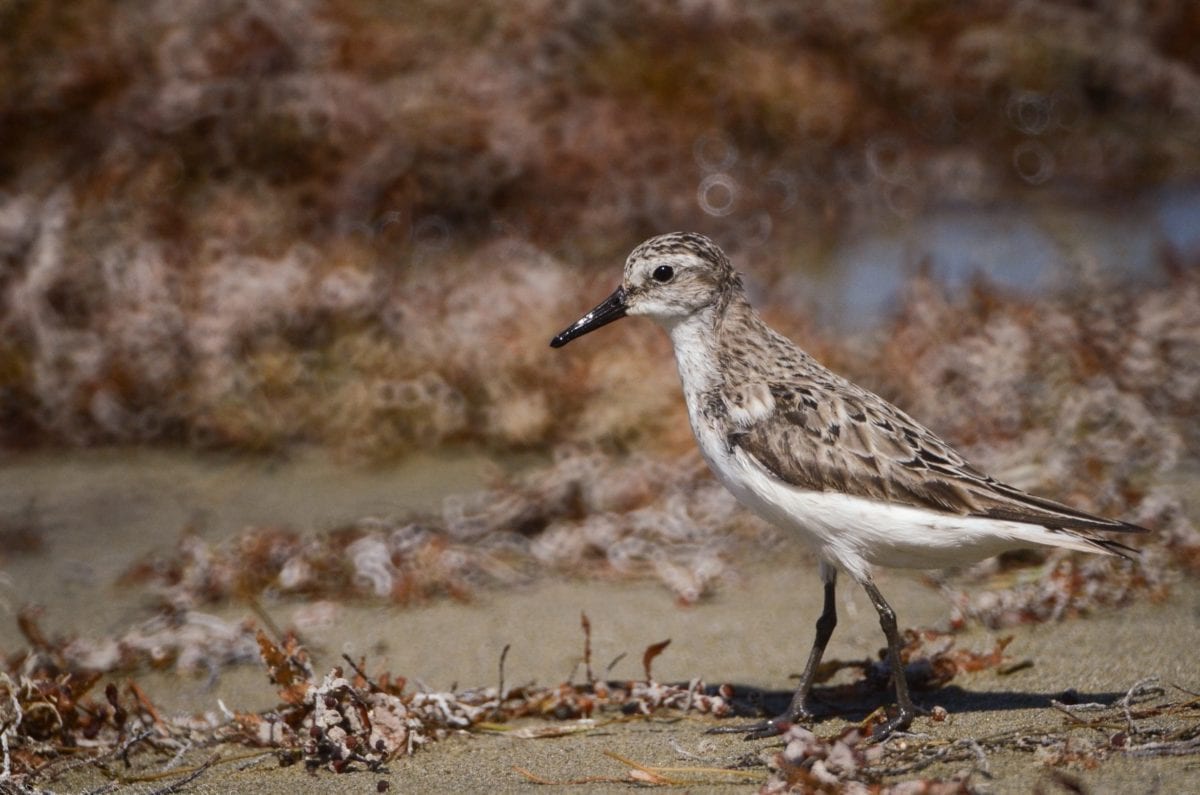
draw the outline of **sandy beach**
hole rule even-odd
[[[369,669],[408,677],[411,688],[441,692],[496,685],[504,646],[506,686],[583,681],[581,613],[590,617],[593,667],[611,680],[641,679],[641,652],[652,643],[672,641],[652,666],[656,681],[732,683],[738,692],[765,691],[767,708],[781,709],[809,645],[821,593],[815,567],[796,545],[785,545],[769,560],[745,565],[736,581],[696,604],[684,607],[658,582],[540,578],[524,586],[479,591],[466,601],[441,598],[406,607],[274,599],[260,605],[274,624],[300,629],[318,673],[342,664],[342,654],[365,658]],[[28,458],[8,467],[4,497],[10,504],[43,503],[44,545],[40,551],[9,559],[4,594],[10,616],[0,624],[0,648],[9,655],[25,647],[12,613],[20,604],[41,603],[46,634],[95,636],[121,629],[149,613],[145,589],[110,584],[138,554],[173,543],[160,529],[180,525],[191,515],[208,515],[203,532],[218,536],[266,516],[296,523],[315,516],[330,526],[357,514],[361,506],[432,505],[454,488],[481,483],[496,466],[481,458],[423,459],[344,488],[347,471],[316,460],[253,464],[146,453],[136,457]],[[1100,763],[1048,764],[1051,756],[1036,750],[1036,738],[1067,736],[1081,748],[1092,748],[1117,732],[1109,727],[1087,728],[1050,705],[1052,698],[1113,704],[1137,682],[1154,676],[1176,703],[1200,691],[1200,586],[1182,577],[1162,604],[1147,601],[1081,618],[989,632],[977,626],[953,637],[957,648],[986,651],[1011,634],[1003,666],[960,676],[941,689],[916,694],[921,706],[946,708],[947,720],[918,719],[911,742],[935,744],[1016,732],[1031,744],[994,750],[978,759],[931,766],[918,775],[934,778],[969,772],[969,786],[990,793],[1054,791],[1053,776],[1066,774],[1090,792],[1194,792],[1200,781],[1196,756],[1142,759],[1112,752]],[[388,763],[385,772],[305,772],[303,764],[280,768],[276,755],[236,746],[197,749],[179,767],[220,759],[180,792],[365,792],[385,780],[395,792],[524,791],[540,786],[530,776],[588,793],[641,786],[612,754],[641,765],[674,768],[737,767],[738,774],[673,773],[693,791],[753,790],[769,778],[767,764],[783,747],[779,740],[744,741],[738,736],[704,734],[719,721],[706,716],[660,713],[647,717],[601,714],[594,725],[525,719],[500,730],[465,731]],[[246,663],[202,675],[147,670],[134,677],[164,715],[267,710],[278,702],[261,664]],[[874,612],[859,588],[843,583],[838,600],[840,622],[826,659],[873,660],[884,645]],[[884,571],[878,581],[905,627],[946,628],[949,598],[921,577]],[[884,702],[879,693],[871,701],[827,703],[813,730],[830,738]],[[108,783],[94,768],[82,767],[42,786],[55,791],[87,791]],[[243,604],[226,604],[211,611],[224,620],[262,620]],[[150,774],[167,762],[160,755],[142,754],[124,775]],[[1196,709],[1148,721],[1195,730]],[[123,792],[149,792],[178,783],[182,775],[119,788]],[[582,729],[564,736],[526,740],[520,731]],[[103,549],[88,539],[97,526],[106,534]]]
[[[441,602],[411,609],[340,608],[334,625],[310,638],[318,670],[338,663],[341,651],[367,655],[373,670],[386,668],[432,690],[495,684],[500,650],[511,643],[505,671],[510,685],[533,680],[545,684],[582,678],[580,612],[587,612],[593,627],[593,654],[598,668],[622,652],[628,654],[610,672],[613,679],[640,677],[640,650],[669,637],[672,645],[655,661],[655,677],[667,682],[702,676],[706,682],[763,688],[782,700],[806,650],[818,606],[816,573],[798,557],[747,573],[743,583],[700,605],[679,608],[662,588],[650,584],[547,581],[522,590],[486,594],[471,603]],[[738,762],[747,777],[679,773],[689,791],[749,791],[768,779],[765,763],[782,748],[778,740],[744,741],[738,736],[704,734],[718,722],[708,717],[659,715],[647,718],[599,720],[593,728],[567,736],[528,740],[500,732],[462,733],[388,764],[386,772],[306,773],[301,764],[281,769],[272,754],[245,771],[233,763],[214,766],[181,792],[365,792],[386,780],[395,792],[528,791],[537,786],[517,768],[573,791],[600,792],[644,786],[629,778],[630,769],[610,753],[643,765],[680,768],[725,767]],[[1065,730],[1071,720],[1049,703],[1072,689],[1080,702],[1114,702],[1139,680],[1157,676],[1165,687],[1200,691],[1195,651],[1199,644],[1200,588],[1186,582],[1163,604],[1142,604],[1077,620],[991,632],[973,629],[957,638],[960,648],[990,649],[997,635],[1013,635],[1005,659],[1030,665],[1006,676],[992,670],[958,677],[946,688],[917,694],[923,707],[944,706],[950,716],[941,723],[922,717],[912,726],[923,742],[981,738],[1016,730],[1031,737]],[[967,770],[978,791],[1021,794],[1040,786],[1054,792],[1053,776],[1064,772],[1090,792],[1194,792],[1200,777],[1195,757],[1137,759],[1114,755],[1095,767],[1069,764],[1051,769],[1032,749],[988,753],[985,762],[935,765],[921,775],[944,778]],[[164,711],[212,710],[218,699],[242,709],[265,708],[272,703],[263,670],[245,666],[222,674],[215,686],[158,673],[139,680]],[[872,610],[862,594],[845,587],[840,602],[842,621],[829,649],[829,658],[856,659],[874,655],[883,644]],[[899,610],[903,625],[937,625],[946,615],[946,599],[928,586],[904,577],[884,576],[879,581]],[[82,770],[52,785],[65,791],[83,791],[105,783],[95,772]],[[224,747],[191,754],[191,761],[247,755],[245,748]],[[834,735],[849,723],[842,717],[828,716],[812,727],[820,736]],[[1096,743],[1107,731],[1076,727],[1070,734],[1081,743]],[[849,705],[848,717],[858,720],[876,704]],[[512,728],[563,726],[560,722],[525,720]],[[146,784],[120,791],[152,791]]]

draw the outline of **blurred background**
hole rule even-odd
[[[1191,2],[594,2],[223,0],[0,1],[0,554],[8,605],[74,599],[118,576],[163,587],[176,607],[265,592],[403,601],[522,578],[542,568],[659,578],[685,602],[700,598],[737,566],[737,544],[772,545],[773,532],[742,515],[709,479],[695,454],[666,338],[649,324],[627,321],[558,352],[548,339],[613,289],[626,253],[645,237],[682,228],[707,233],[729,252],[768,319],[837,370],[898,403],[1001,476],[1044,494],[1152,526],[1161,561],[1196,568],[1200,549],[1182,495],[1195,490],[1200,393],[1200,6]]]
[[[904,281],[922,269],[958,286],[978,271],[1021,292],[1065,286],[1107,267],[1144,281],[1162,280],[1164,260],[1192,266],[1200,252],[1200,10],[1192,3],[928,3],[528,2],[9,2],[0,7],[0,263],[0,425],[6,446],[147,443],[262,451],[309,442],[378,458],[459,442],[500,450],[531,449],[567,438],[609,441],[632,433],[638,417],[602,418],[613,402],[651,422],[677,400],[672,377],[651,380],[655,405],[609,393],[670,366],[650,330],[631,328],[559,356],[545,351],[548,336],[608,292],[630,247],[653,234],[682,228],[708,233],[733,254],[760,299],[802,323],[861,331],[895,314]]]

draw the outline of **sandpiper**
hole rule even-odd
[[[1136,550],[1092,534],[1096,531],[1144,532],[1144,528],[1086,513],[999,482],[970,465],[944,441],[889,402],[835,374],[761,320],[747,300],[741,279],[722,250],[703,235],[679,232],[655,237],[636,247],[625,262],[623,282],[609,297],[550,341],[555,348],[626,315],[646,315],[660,324],[670,334],[692,428],[701,452],[718,479],[745,505],[769,522],[799,535],[817,553],[825,598],[810,655],[788,710],[768,721],[727,730],[748,732],[748,738],[778,735],[791,724],[811,717],[808,694],[820,659],[836,625],[835,586],[839,568],[863,586],[878,614],[888,645],[888,657],[897,700],[896,714],[872,732],[876,739],[908,727],[916,714],[903,673],[895,614],[871,579],[872,567],[939,568],[973,562],[1013,548],[1045,546],[1128,556]]]

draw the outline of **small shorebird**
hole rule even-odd
[[[1094,516],[1003,484],[973,467],[940,438],[887,401],[831,372],[786,338],[765,325],[747,301],[740,276],[714,242],[699,234],[673,233],[652,238],[634,249],[625,263],[623,282],[609,297],[550,341],[555,348],[626,315],[646,315],[664,327],[671,337],[693,432],[703,455],[718,479],[744,504],[767,521],[801,536],[816,552],[824,588],[824,609],[816,624],[815,642],[788,710],[769,721],[721,731],[747,731],[750,738],[778,735],[790,724],[810,717],[808,699],[813,677],[836,624],[835,585],[839,568],[864,587],[881,620],[898,704],[897,713],[872,733],[877,739],[909,726],[915,715],[900,659],[901,646],[895,614],[871,579],[871,567],[939,568],[977,561],[1009,549],[1041,545],[1127,556],[1136,550],[1092,534],[1096,531],[1145,532],[1141,527]]]

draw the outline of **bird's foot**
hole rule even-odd
[[[872,725],[869,742],[874,743],[882,742],[895,732],[907,730],[918,713],[917,708],[911,704],[903,704],[898,706],[897,714],[880,724]]]
[[[813,716],[804,706],[797,709],[792,709],[771,719],[756,723],[714,727],[706,731],[707,734],[743,734],[745,740],[763,739],[782,735],[788,731],[792,726],[803,721],[810,720]]]
[[[783,719],[785,715],[773,719],[756,723],[714,727],[707,730],[705,734],[744,734],[745,740],[762,739],[782,735],[791,727],[791,723]]]

